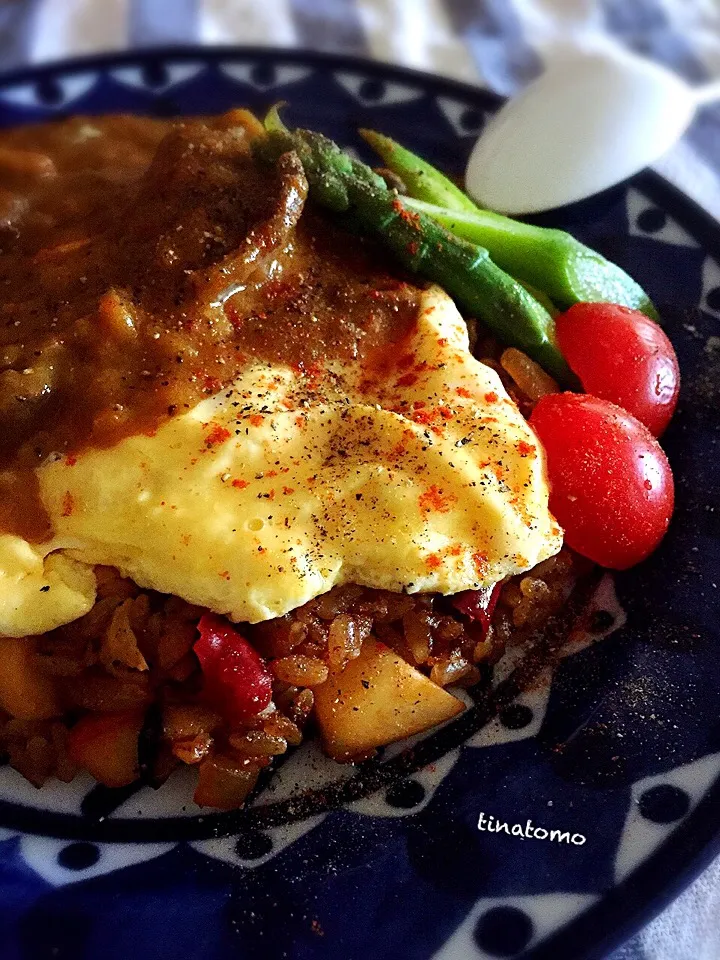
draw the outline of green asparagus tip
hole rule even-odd
[[[451,210],[462,211],[472,214],[476,212],[477,208],[471,199],[454,183],[446,176],[425,160],[397,142],[377,131],[362,129],[360,135],[380,157],[388,168],[401,179],[411,197],[445,207]]]
[[[287,134],[291,133],[280,117],[280,110],[288,105],[286,101],[280,101],[272,106],[268,111],[263,122],[265,129],[268,133],[277,132]]]
[[[381,158],[385,160],[385,153],[393,153],[395,149],[396,145],[394,141],[388,137],[368,128],[359,128],[358,133]]]

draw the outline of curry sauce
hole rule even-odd
[[[89,446],[109,446],[128,434],[153,431],[159,423],[224,388],[251,357],[305,367],[331,360],[369,360],[401,340],[414,325],[420,290],[389,274],[371,245],[306,206],[307,184],[300,164],[289,154],[273,169],[260,166],[252,156],[247,135],[232,113],[215,119],[177,122],[125,116],[77,118],[0,134],[0,494],[0,528],[40,542],[52,533],[37,494],[33,469],[53,455],[71,455]]]

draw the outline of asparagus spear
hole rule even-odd
[[[542,290],[563,310],[578,302],[612,302],[639,309],[654,320],[659,319],[654,306],[640,286],[620,268],[563,231],[525,224],[488,211],[477,209],[475,214],[452,211],[410,198],[407,205],[434,218],[457,236],[486,246],[497,263],[517,278]]]
[[[463,191],[433,166],[392,139],[372,130],[360,129],[359,133],[384,161],[389,169],[400,176],[410,196],[452,211],[464,211],[471,215],[477,212],[477,207]]]
[[[302,162],[310,187],[311,196],[334,211],[347,213],[367,232],[376,236],[406,268],[442,285],[466,312],[481,319],[503,342],[520,348],[534,358],[556,378],[566,383],[573,383],[573,378],[555,342],[553,321],[549,313],[525,288],[492,262],[486,249],[454,236],[426,214],[408,210],[396,193],[388,189],[383,180],[368,167],[344,154],[336,144],[319,134],[302,130],[292,132],[273,128],[257,146],[259,154],[272,161],[289,150],[296,152]]]
[[[532,226],[477,207],[466,195],[434,167],[391,139],[375,132],[366,130],[360,132],[390,169],[403,180],[411,197],[406,204],[433,217],[458,236],[486,247],[495,262],[515,277],[545,292],[558,307],[566,309],[578,302],[612,302],[638,309],[655,320],[659,317],[647,294],[625,271],[563,231]]]

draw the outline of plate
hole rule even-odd
[[[537,220],[569,229],[631,272],[652,295],[679,355],[684,381],[679,411],[664,441],[677,478],[677,511],[667,540],[649,562],[597,587],[593,633],[571,647],[552,675],[521,691],[508,661],[502,666],[507,678],[456,722],[354,768],[335,766],[309,744],[288,759],[245,811],[221,814],[193,807],[190,781],[179,775],[162,789],[110,791],[82,779],[37,791],[6,766],[0,772],[0,936],[7,956],[77,960],[228,960],[298,958],[305,960],[461,960],[518,956],[530,960],[600,957],[659,910],[720,849],[720,724],[717,718],[720,660],[718,589],[720,578],[720,227],[664,181],[647,173],[599,197]],[[165,115],[216,113],[238,104],[258,108],[286,99],[288,122],[318,128],[363,154],[356,130],[364,125],[386,131],[450,172],[461,172],[475,137],[499,102],[486,92],[445,80],[357,60],[297,52],[229,48],[160,51],[63,63],[6,77],[0,83],[0,124],[6,126],[76,113],[127,112]]]

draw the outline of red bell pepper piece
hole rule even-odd
[[[241,722],[261,712],[270,704],[272,697],[272,678],[264,660],[234,627],[221,617],[208,613],[201,618],[198,625],[200,636],[194,645],[194,650],[200,661],[204,679],[204,692],[230,723]]]
[[[462,614],[470,619],[479,623],[486,634],[490,626],[493,613],[497,603],[501,588],[501,584],[497,583],[491,587],[483,587],[477,590],[468,590],[455,595],[451,599],[453,606]]]

